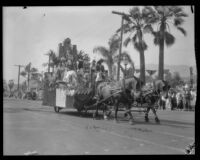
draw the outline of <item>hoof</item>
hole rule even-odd
[[[115,119],[114,122],[115,123],[119,123],[119,121]]]
[[[148,122],[149,122],[149,118],[147,117],[145,117],[145,121]]]
[[[93,120],[97,119],[96,118],[96,114],[94,112],[93,114]]]
[[[156,117],[155,119],[156,123],[160,123],[160,120]]]
[[[126,113],[125,112],[124,117],[127,117],[129,115]]]
[[[104,116],[104,120],[108,120],[108,117],[106,116]]]

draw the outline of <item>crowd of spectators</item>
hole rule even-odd
[[[178,86],[175,88],[171,88],[168,93],[167,95],[161,95],[161,97],[159,103],[159,109],[163,109],[163,110],[167,109],[174,110],[186,111],[190,111],[195,109],[196,99],[196,89],[189,87],[190,86],[186,84],[185,86]]]

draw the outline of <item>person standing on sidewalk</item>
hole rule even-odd
[[[188,85],[185,86],[184,97],[184,103],[185,101],[184,105],[185,107],[183,108],[187,111],[191,110],[190,99],[191,101],[191,96],[190,89]]]

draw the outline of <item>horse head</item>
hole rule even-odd
[[[132,77],[131,77],[127,79],[125,79],[125,83],[124,88],[125,90],[129,90],[131,94],[132,98],[133,97],[135,96],[135,92],[138,91],[140,91],[144,85],[144,82],[138,78],[134,76]]]

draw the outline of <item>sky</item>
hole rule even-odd
[[[30,61],[33,67],[38,68],[40,72],[43,71],[47,71],[47,67],[43,67],[42,64],[48,62],[48,58],[45,54],[51,49],[58,53],[58,44],[63,42],[65,38],[70,38],[73,45],[77,45],[77,50],[82,50],[89,54],[92,59],[100,59],[98,55],[93,53],[93,48],[96,46],[103,46],[108,47],[108,39],[114,34],[121,24],[121,16],[112,14],[112,11],[116,11],[128,13],[128,11],[134,6],[76,6],[60,7],[28,7],[27,9],[23,9],[23,7],[3,7],[3,78],[6,80],[14,79],[17,84],[18,72],[18,67],[13,65],[27,65]],[[165,64],[172,65],[185,65],[192,66],[196,65],[194,45],[194,15],[191,11],[190,6],[182,6],[184,10],[188,15],[185,19],[184,27],[187,32],[187,36],[186,37],[180,32],[172,26],[171,27],[170,32],[176,37],[175,44],[170,47],[165,47]],[[149,48],[145,52],[145,64],[158,64],[159,47],[153,44],[153,37],[149,34],[145,34],[144,38]],[[127,51],[130,55],[136,66],[139,66],[139,54],[131,44],[127,47],[123,47],[121,51]],[[20,82],[22,82],[24,78],[20,77]]]

